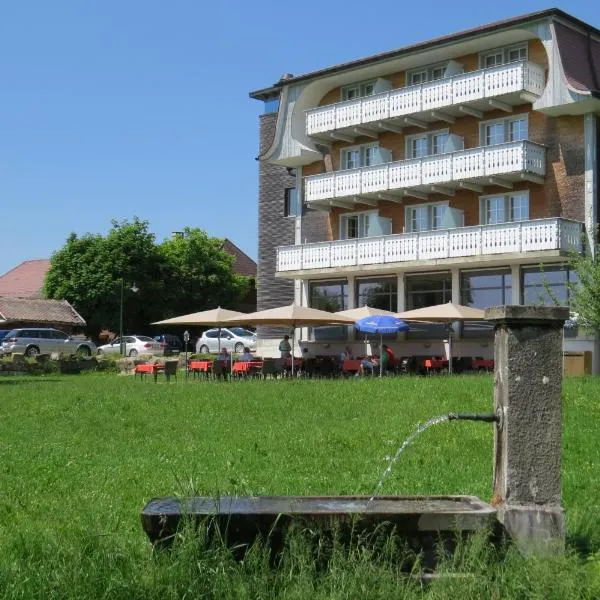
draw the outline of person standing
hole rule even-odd
[[[281,358],[290,358],[292,349],[291,345],[289,341],[289,335],[286,334],[281,342],[280,341],[279,348]]]

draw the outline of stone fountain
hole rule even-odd
[[[441,420],[456,419],[490,421],[494,423],[494,466],[492,503],[488,504],[472,496],[384,497],[227,497],[155,498],[148,502],[141,515],[143,528],[153,543],[167,545],[183,522],[210,523],[209,528],[217,527],[225,542],[239,548],[251,545],[257,538],[268,539],[273,549],[280,547],[286,531],[294,523],[314,529],[344,528],[355,533],[369,533],[385,524],[404,537],[412,549],[426,553],[433,550],[438,540],[449,540],[478,530],[499,528],[525,550],[564,546],[564,529],[560,490],[562,351],[562,327],[570,312],[566,307],[504,306],[487,309],[486,318],[495,324],[494,412],[482,415],[451,414]]]

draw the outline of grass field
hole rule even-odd
[[[316,569],[301,535],[291,541],[280,569],[272,569],[259,548],[237,563],[221,547],[203,549],[196,538],[184,538],[172,552],[153,553],[140,524],[140,510],[151,497],[178,494],[274,494],[371,494],[395,449],[419,423],[450,411],[491,411],[493,382],[489,376],[413,378],[333,381],[200,382],[152,383],[111,375],[0,378],[0,598],[388,598],[392,597],[465,598],[592,598],[600,596],[600,379],[570,379],[564,384],[563,503],[567,515],[568,548],[564,558],[523,557],[513,550],[500,556],[480,538],[441,568],[461,575],[438,580],[424,588],[398,571],[394,555],[372,557],[368,548],[337,549],[326,571]],[[403,455],[385,485],[382,494],[471,494],[490,500],[492,469],[492,427],[486,423],[444,423],[427,430]]]

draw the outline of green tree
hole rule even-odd
[[[250,278],[235,274],[233,270],[234,258],[223,250],[223,240],[216,238],[212,238],[200,229],[186,227],[181,235],[163,241],[159,248],[163,263],[167,269],[164,275],[165,292],[164,297],[166,299],[164,317],[195,312],[220,306],[235,310],[250,288]]]
[[[597,251],[593,258],[590,253],[572,255],[570,262],[577,274],[579,281],[570,285],[571,310],[578,314],[577,323],[586,329],[596,332],[600,331],[600,256]]]
[[[111,229],[105,237],[95,234],[86,234],[80,237],[73,233],[68,237],[66,245],[52,255],[50,269],[46,277],[44,291],[47,298],[64,298],[71,302],[87,321],[89,334],[95,335],[103,326],[118,332],[119,321],[121,281],[124,289],[123,300],[125,329],[130,332],[143,331],[162,309],[163,273],[165,269],[153,235],[149,232],[148,223],[135,217],[132,222],[113,220]],[[130,289],[134,281],[139,290],[135,295]]]

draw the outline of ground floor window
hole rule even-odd
[[[318,281],[309,283],[309,303],[310,307],[331,312],[335,312],[348,309],[348,285],[346,280],[338,280],[334,281]],[[347,338],[347,328],[343,326],[312,327],[312,336],[315,341],[345,339]]]
[[[444,303],[452,301],[452,287],[451,274],[447,272],[445,273],[435,273],[427,275],[406,276],[406,306],[407,310],[411,310]],[[411,323],[408,335],[409,338],[424,338],[439,339],[445,337],[445,326],[436,324],[427,324]]]
[[[460,275],[460,282],[461,304],[472,307],[484,309],[493,306],[512,304],[512,278],[510,268],[503,269],[468,271],[462,271]],[[478,321],[474,322],[465,322],[463,326],[463,337],[469,337],[490,336],[493,326],[486,321]]]
[[[357,307],[368,306],[375,308],[396,312],[397,310],[397,277],[381,278],[358,279],[356,285],[356,291]]]
[[[578,282],[577,273],[567,265],[537,265],[539,266],[522,267],[522,275],[521,298],[522,304],[551,305],[570,305],[570,293],[569,286]]]

